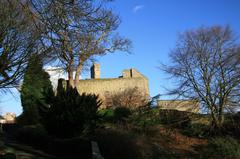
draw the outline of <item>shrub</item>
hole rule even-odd
[[[16,155],[13,153],[7,153],[5,154],[0,156],[0,159],[16,159]]]
[[[112,131],[114,130],[109,130],[107,131],[99,131],[97,137],[96,135],[96,140],[98,143],[101,154],[107,159],[137,159],[140,152],[138,152],[138,148],[134,140],[135,140],[135,138],[132,134],[126,133],[125,133],[120,130]]]
[[[125,121],[131,114],[131,112],[129,108],[123,107],[117,107],[116,109],[115,107],[114,113],[114,117],[115,121]]]
[[[200,137],[200,138],[205,136],[207,135],[208,127],[208,126],[203,124],[197,123],[192,123],[190,124],[189,125],[189,126],[184,128],[183,133],[186,135],[193,137]]]
[[[191,113],[175,110],[170,110],[160,109],[159,111],[159,115],[161,123],[166,124],[173,126],[184,128],[189,126],[191,123],[191,117],[190,119]]]
[[[240,135],[240,126],[239,122],[240,118],[240,114],[239,112],[235,114],[229,114],[225,115],[225,118],[224,123],[222,129],[222,133],[232,136],[239,138],[240,138],[239,133]]]
[[[18,130],[17,137],[20,141],[33,146],[43,148],[45,147],[46,148],[49,141],[49,139],[48,134],[46,130],[41,124],[36,124],[38,125],[30,125],[24,126]]]
[[[131,119],[132,119],[132,121],[138,125],[140,124],[140,125],[144,123],[145,125],[166,124],[170,126],[185,127],[189,126],[191,122],[190,114],[186,112],[183,112],[175,110],[167,110],[156,108],[147,107],[143,107],[134,111],[134,112]]]
[[[133,87],[135,88],[130,88],[118,93],[114,94],[109,94],[109,92],[108,91],[105,95],[106,99],[105,98],[105,103],[107,106],[108,107],[121,107],[134,108],[138,108],[138,107],[147,105],[149,102],[148,96],[144,95],[137,87]]]
[[[114,119],[114,110],[112,108],[108,108],[106,109],[102,109],[98,111],[98,114],[100,118],[104,121],[112,122]]]
[[[0,140],[0,149],[4,149],[5,148],[5,144],[4,143],[1,138]]]
[[[76,138],[62,139],[56,139],[51,143],[51,147],[50,152],[55,155],[59,158],[73,159],[80,158],[91,158],[91,142],[88,140],[83,138],[77,137]]]
[[[47,112],[45,118],[44,123],[50,135],[61,138],[69,138],[73,137],[78,136],[82,133],[86,134],[90,132],[95,128],[96,122],[98,118],[97,113],[98,108],[102,103],[98,100],[98,96],[89,94],[84,94],[80,95],[76,89],[70,88],[66,90],[62,89],[61,91],[59,88],[57,95],[54,99],[54,101]]]
[[[155,108],[152,108],[148,106],[144,106],[146,107],[139,107],[139,108],[134,110],[130,118],[130,120],[134,125],[135,127],[135,131],[146,134],[148,131],[148,129],[149,127],[160,123],[159,113],[159,109]]]
[[[240,157],[240,145],[237,140],[233,139],[235,138],[227,137],[219,137],[211,139],[208,145],[204,150],[202,158],[224,158],[239,159]]]

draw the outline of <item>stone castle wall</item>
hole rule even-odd
[[[160,100],[158,101],[157,102],[157,106],[162,109],[172,109],[180,111],[184,111],[196,113],[199,113],[200,109],[200,103],[196,101],[192,100]]]
[[[149,95],[148,84],[146,83],[148,83],[144,78],[139,77],[135,78],[129,78],[103,79],[99,79],[81,80],[78,85],[77,88],[80,94],[85,92],[88,93],[93,93],[101,95],[103,95],[106,93],[114,94],[120,92],[121,92],[127,89],[131,89],[136,87],[143,92],[143,94]]]
[[[78,86],[76,86],[78,91],[80,94],[84,93],[93,94],[97,94],[103,102],[103,106],[101,107],[106,107],[105,99],[109,97],[123,92],[130,89],[137,89],[139,93],[140,92],[142,96],[148,99],[150,94],[149,91],[148,80],[145,76],[140,73],[135,69],[131,69],[127,70],[123,70],[123,75],[118,78],[107,78],[101,79],[99,78],[100,74],[99,72],[97,74],[97,76],[92,76],[94,77],[98,77],[92,79],[80,80]],[[67,84],[67,81],[63,80],[60,81],[63,82],[63,86]],[[98,66],[97,70],[93,68],[90,70],[95,71],[100,71]],[[91,72],[92,75],[95,72]]]

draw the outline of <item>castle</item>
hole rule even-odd
[[[149,102],[149,97],[150,97],[148,81],[147,77],[146,77],[134,68],[126,69],[122,71],[122,75],[117,78],[101,78],[101,73],[100,64],[94,63],[90,70],[91,74],[91,79],[80,80],[78,85],[76,87],[79,93],[80,94],[85,93],[90,94],[94,94],[99,95],[99,97],[103,103],[101,108],[105,108],[113,106],[117,107],[118,106],[136,107],[143,106]],[[186,111],[196,113],[198,113],[200,107],[198,102],[191,100],[157,100],[157,106],[162,109],[173,109],[181,111]],[[66,88],[68,81],[63,79],[59,79],[57,83]]]
[[[84,93],[95,94],[99,95],[100,99],[103,101],[102,108],[110,106],[108,98],[109,99],[110,99],[119,95],[130,95],[129,92],[130,92],[136,96],[136,98],[140,98],[144,101],[148,101],[150,95],[149,90],[148,79],[142,74],[135,69],[134,68],[123,70],[122,75],[117,78],[100,78],[101,73],[100,68],[100,64],[95,63],[91,68],[91,79],[80,80],[78,85],[76,87],[78,91],[80,94]],[[67,81],[63,79],[59,79],[59,84],[62,83],[62,85],[66,85]],[[138,102],[140,103],[138,104],[134,103],[136,107],[138,106],[142,106],[143,103]],[[121,101],[126,103],[127,105],[126,101]],[[120,101],[120,97],[118,97],[119,99]],[[122,100],[126,100],[126,96],[125,99]],[[129,99],[132,100],[134,99]]]

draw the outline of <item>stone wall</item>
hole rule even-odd
[[[15,113],[10,112],[6,113],[3,117],[4,118],[0,120],[0,123],[4,124],[5,123],[15,123],[16,115]]]
[[[196,101],[192,100],[158,100],[157,102],[157,106],[161,108],[162,109],[172,109],[180,111],[184,111],[196,113],[199,113],[200,107],[200,103]]]
[[[141,95],[147,99],[148,99],[150,94],[149,92],[148,79],[143,75],[136,70],[134,69],[128,69],[130,70],[125,70],[123,71],[123,75],[118,78],[92,79],[80,80],[78,86],[76,86],[78,91],[80,94],[85,93],[97,94],[101,98],[103,102],[103,106],[101,107],[106,107],[105,99],[110,96],[113,95],[117,95],[115,94],[121,93],[129,89],[133,89],[137,88],[137,90],[143,94]],[[66,86],[67,81],[63,80],[59,80],[64,83],[62,84]]]

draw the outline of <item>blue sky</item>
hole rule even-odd
[[[101,66],[101,78],[117,77],[121,74],[122,70],[131,67],[135,68],[148,77],[149,80],[150,92],[152,96],[165,93],[164,87],[170,87],[172,86],[166,75],[157,68],[161,62],[164,63],[169,63],[168,53],[173,49],[176,43],[177,35],[182,32],[191,29],[195,29],[202,26],[225,25],[230,25],[233,30],[239,37],[240,33],[240,0],[117,0],[111,4],[114,12],[120,16],[122,22],[118,30],[120,34],[132,40],[133,44],[132,54],[128,54],[120,52],[116,52],[97,59]],[[0,109],[1,113],[9,112],[10,111],[19,114],[21,111],[21,106],[19,98],[16,92],[14,92],[15,96],[0,94]],[[84,73],[85,77],[89,77],[88,72]]]

